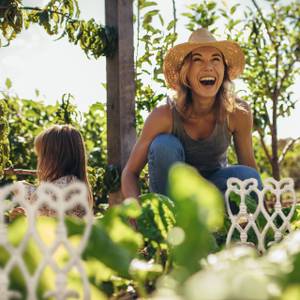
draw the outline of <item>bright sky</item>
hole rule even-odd
[[[95,59],[88,59],[79,46],[75,46],[68,43],[66,39],[55,41],[53,37],[49,36],[45,33],[44,29],[37,25],[31,26],[29,30],[23,32],[13,41],[9,47],[0,49],[0,78],[1,90],[4,86],[5,78],[11,78],[13,85],[13,91],[23,98],[36,99],[35,90],[38,89],[41,95],[40,98],[45,100],[46,103],[54,103],[61,98],[64,93],[70,93],[75,97],[75,102],[81,111],[86,111],[89,105],[97,101],[105,102],[106,96],[105,90],[101,84],[106,82],[105,58]],[[78,0],[81,11],[81,17],[86,19],[93,18],[104,25],[104,0]],[[296,109],[290,117],[279,122],[279,137],[296,137],[300,136],[300,130],[294,125],[298,123],[300,115],[300,102],[298,102]],[[158,1],[162,12],[167,19],[171,19],[171,0],[166,0],[162,1]],[[177,26],[179,37],[178,41],[181,42],[186,40],[189,34],[184,27],[184,18],[181,17]],[[190,3],[195,2],[195,0],[176,0],[176,5],[178,17],[185,10],[185,6]],[[299,99],[300,89],[300,77],[298,77],[293,88],[295,95],[295,99]],[[24,6],[36,6],[36,0],[23,0]],[[235,0],[227,0],[230,4],[238,2]],[[38,3],[47,3],[47,1],[43,0]],[[249,5],[251,0],[247,0]]]

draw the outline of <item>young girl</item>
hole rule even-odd
[[[138,197],[140,192],[137,184],[139,175],[147,161],[149,169],[150,191],[165,194],[167,189],[167,176],[171,165],[179,160],[195,167],[203,177],[214,183],[221,191],[225,193],[227,178],[236,177],[242,180],[250,178],[254,178],[258,180],[259,187],[261,187],[260,175],[257,173],[252,144],[252,116],[251,111],[247,103],[237,99],[232,89],[231,80],[235,79],[243,72],[245,60],[242,50],[238,44],[232,41],[217,41],[207,29],[199,29],[192,33],[187,42],[175,46],[168,51],[164,61],[164,74],[167,85],[177,94],[173,100],[155,109],[149,116],[146,121],[141,135],[133,149],[122,174],[122,190],[124,197]],[[227,160],[227,150],[232,140],[233,139],[239,165],[229,166]]]
[[[91,188],[87,176],[87,164],[86,153],[83,139],[79,131],[70,125],[55,125],[40,133],[35,139],[34,144],[37,157],[37,175],[39,183],[48,182],[62,188],[66,187],[68,184],[80,181],[86,184],[88,191],[88,202],[91,209],[93,205],[93,200]],[[29,201],[34,201],[36,196],[35,192],[36,188],[32,185],[24,183],[27,188]],[[85,214],[82,208],[77,205],[69,214],[80,217]],[[54,211],[46,207],[42,207],[39,212],[43,215],[55,215]]]

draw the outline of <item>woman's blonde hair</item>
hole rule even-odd
[[[216,113],[218,122],[224,122],[226,119],[228,114],[232,113],[236,107],[240,107],[236,101],[236,96],[234,92],[234,86],[229,77],[228,72],[228,68],[223,57],[224,69],[224,78],[222,83],[216,95],[216,99],[214,108]],[[176,94],[174,99],[176,107],[179,109],[181,114],[185,117],[188,110],[192,103],[191,91],[187,77],[190,66],[192,62],[192,54],[190,53],[184,60],[179,72],[179,87]]]
[[[51,182],[61,177],[71,175],[75,176],[79,180],[83,182],[87,185],[89,197],[89,203],[92,207],[93,201],[93,197],[87,174],[87,161],[85,148],[83,138],[79,131],[70,125],[54,125],[40,133],[35,139],[34,144],[38,159],[37,168],[38,181],[49,181]]]

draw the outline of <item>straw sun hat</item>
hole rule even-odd
[[[239,45],[235,42],[227,40],[217,41],[213,36],[207,29],[202,28],[193,32],[189,38],[188,42],[182,43],[175,46],[168,51],[165,57],[163,67],[165,79],[167,83],[170,87],[174,89],[178,86],[179,78],[179,72],[183,62],[184,58],[191,52],[199,47],[208,46],[214,47],[221,51],[225,59],[225,62],[228,68],[228,72],[230,80],[237,78],[243,71],[245,63],[245,60],[243,52]]]

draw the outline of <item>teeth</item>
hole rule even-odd
[[[215,80],[215,77],[202,77],[200,80],[202,81],[203,80]]]

